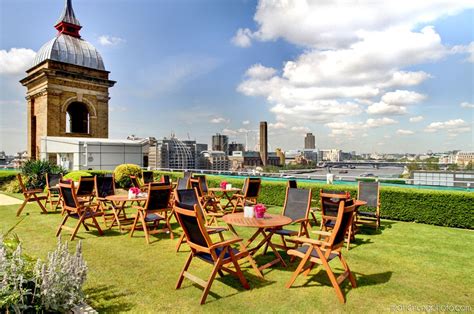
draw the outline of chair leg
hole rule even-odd
[[[56,237],[58,237],[60,234],[62,230],[63,224],[64,226],[66,222],[69,217],[70,216],[66,214],[63,219],[56,233]]]
[[[182,233],[179,238],[178,241],[177,245],[176,246],[176,252],[179,252],[180,247],[185,240],[185,235],[186,234]]]
[[[16,215],[17,217],[19,216],[26,205],[28,201],[29,197],[25,197],[25,199],[21,206],[20,207],[17,211]]]
[[[84,220],[84,214],[85,216],[84,212],[80,217],[78,222],[71,236],[70,241],[73,241],[79,229],[81,224],[82,224]]]
[[[48,212],[41,202],[37,197],[36,194],[33,194],[36,200],[36,201],[40,207],[40,210],[41,208],[43,214],[48,214]]]
[[[139,216],[139,212],[138,212],[135,218],[132,226],[130,232],[130,237],[132,237],[136,228],[138,222]]]
[[[184,279],[184,274],[187,270],[188,269],[193,257],[193,252],[190,252],[190,253],[180,274],[175,289],[179,289],[180,288],[182,283]]]
[[[221,268],[222,258],[220,255],[219,257],[215,263],[215,264],[209,277],[207,281],[207,283],[202,294],[200,302],[201,305],[204,304],[209,292],[213,282],[216,276],[219,269]],[[222,254],[223,253],[219,254],[222,255]]]
[[[99,235],[101,235],[102,237],[103,233],[103,232],[95,217],[93,215],[92,219],[93,223],[98,231]]]
[[[165,218],[165,223],[167,228],[168,228],[170,235],[170,239],[173,240],[174,238],[174,236],[169,220],[167,215]]]
[[[236,270],[236,274],[240,281],[242,285],[245,289],[250,289],[250,287],[248,282],[244,276],[241,269],[239,264],[235,257],[234,253],[233,253],[231,248],[228,249],[231,257],[232,262],[234,265]]]
[[[341,254],[340,253],[339,258],[343,267],[348,274],[348,277],[352,287],[355,288],[357,288],[357,283],[355,279],[355,278],[350,270],[350,269],[344,258],[343,258]]]
[[[324,267],[333,287],[335,290],[336,294],[339,299],[341,303],[345,303],[345,298],[341,289],[333,272],[328,262],[320,250],[318,253],[320,257],[321,262]]]
[[[306,263],[309,259],[311,255],[311,253],[313,249],[312,247],[308,247],[308,249],[305,255],[302,259],[300,263],[294,272],[292,276],[285,286],[286,288],[290,288],[293,284],[296,279],[303,269]]]
[[[145,234],[145,237],[147,244],[150,244],[148,229],[148,227],[146,223],[144,215],[140,212],[140,219],[142,224],[143,230]]]

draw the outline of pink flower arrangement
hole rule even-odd
[[[265,206],[266,205],[259,203],[261,204],[257,204],[254,206],[255,216],[257,218],[264,218],[264,215],[267,209]]]
[[[135,187],[131,187],[130,190],[133,194],[137,195],[141,192],[139,188]]]
[[[222,189],[226,189],[227,182],[226,181],[222,181],[220,184],[220,188]]]

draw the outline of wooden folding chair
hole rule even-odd
[[[135,231],[141,227],[145,234],[146,243],[150,244],[149,236],[150,234],[169,233],[172,240],[174,238],[168,217],[172,208],[168,206],[171,193],[171,187],[166,185],[161,185],[149,184],[147,200],[144,206],[133,206],[137,209],[137,213],[134,216],[134,221],[131,229],[130,236],[132,237]],[[160,229],[159,226],[160,221],[164,221],[165,227]],[[153,229],[149,228],[153,227]]]
[[[90,204],[81,203],[78,199],[73,183],[68,184],[60,183],[59,186],[61,195],[63,199],[63,207],[65,215],[56,233],[56,237],[60,235],[63,229],[67,230],[72,232],[70,240],[73,241],[81,225],[83,225],[87,232],[89,231],[89,227],[95,227],[98,231],[99,235],[102,235],[103,233],[96,219],[96,217],[102,214],[95,211],[94,205]],[[69,218],[77,219],[78,221],[74,228],[69,227],[65,225]],[[86,223],[86,220],[92,220],[92,224]]]
[[[92,201],[95,195],[94,196],[94,191],[95,183],[94,176],[81,176],[79,180],[78,186],[76,191],[76,195],[81,201],[90,202]]]
[[[146,192],[148,187],[148,185],[144,185],[137,176],[134,176],[130,175],[130,178],[132,186],[138,188],[143,192]]]
[[[47,198],[45,204],[46,207],[49,203],[50,205],[51,211],[56,211],[58,207],[61,203],[61,195],[59,189],[59,183],[63,176],[62,174],[52,174],[46,173],[46,180]]]
[[[204,217],[206,217],[198,198],[197,191],[193,189],[185,189],[181,190],[175,189],[174,194],[176,195],[174,196],[175,202],[179,203],[184,206],[188,206],[192,210],[194,210],[194,205],[198,205],[198,209],[202,211]],[[228,230],[228,227],[217,227],[206,225],[207,230],[209,234],[218,234],[222,242],[224,239],[222,233],[223,232]],[[186,240],[184,232],[183,232],[178,240],[176,247],[176,252],[178,252],[182,244]]]
[[[323,266],[332,284],[341,303],[345,303],[345,297],[341,289],[340,285],[348,278],[353,288],[357,288],[357,283],[346,262],[342,255],[341,249],[344,245],[344,239],[347,232],[353,221],[355,212],[355,206],[350,199],[347,203],[342,198],[338,203],[338,208],[335,223],[332,232],[320,231],[312,231],[324,236],[324,240],[318,240],[301,237],[296,237],[292,240],[303,245],[296,249],[292,249],[287,252],[289,255],[301,258],[300,262],[292,276],[286,285],[286,289],[292,286],[299,274],[303,273],[307,276],[312,269],[317,263]],[[344,273],[336,277],[329,264],[335,257],[338,257],[344,269]]]
[[[326,231],[330,230],[334,228],[336,222],[339,203],[342,199],[346,201],[350,199],[350,193],[342,191],[324,190],[320,190],[321,219],[321,230]],[[351,240],[354,239],[354,234],[353,225],[351,225],[348,230],[347,239],[347,249],[349,249]]]
[[[377,229],[380,227],[380,186],[379,182],[367,182],[359,181],[358,186],[358,200],[361,200],[367,202],[366,206],[375,210],[371,211],[362,211],[358,210],[356,217],[357,217],[356,222],[358,224],[362,224],[374,227]]]
[[[243,185],[242,193],[236,193],[231,197],[231,201],[233,205],[232,213],[235,213],[237,210],[237,208],[241,208],[243,211],[243,207],[249,205],[256,205],[259,194],[261,185],[261,178],[246,178],[244,182],[244,187]]]
[[[27,189],[24,184],[22,179],[21,174],[17,174],[17,178],[19,182],[22,192],[24,196],[24,201],[17,211],[16,216],[19,216],[24,208],[28,202],[37,202],[41,209],[43,214],[47,214],[48,212],[45,207],[41,202],[42,200],[46,200],[48,196],[38,196],[37,194],[41,193],[44,191],[41,189]]]
[[[311,197],[312,193],[310,189],[307,190],[287,187],[285,201],[282,215],[286,216],[292,219],[292,224],[299,224],[299,231],[281,228],[276,229],[272,229],[272,238],[274,234],[280,235],[282,241],[282,245],[273,243],[276,247],[282,248],[286,250],[290,249],[284,237],[295,236],[299,236],[297,237],[305,236],[309,237],[308,229],[307,227],[309,223],[309,215],[311,203]],[[268,246],[267,242],[264,252],[266,253]],[[296,247],[294,244],[292,248]]]
[[[188,246],[190,247],[191,251],[180,274],[176,285],[176,289],[180,288],[185,277],[204,288],[199,304],[204,304],[209,293],[213,282],[217,274],[224,276],[223,270],[238,278],[240,282],[245,289],[249,289],[250,287],[241,269],[238,261],[244,258],[248,258],[251,262],[252,267],[261,279],[263,276],[256,266],[251,256],[242,243],[242,239],[236,238],[229,240],[213,243],[208,233],[202,213],[195,204],[193,211],[187,208],[183,208],[178,202],[175,206],[175,211],[178,221],[186,236]],[[196,257],[213,266],[211,273],[206,281],[190,273],[188,270],[192,261]],[[240,243],[240,250],[235,249],[230,245]],[[229,264],[233,265],[235,270],[228,268]]]
[[[224,217],[224,213],[220,206],[220,202],[213,197],[208,195],[204,194],[202,186],[202,177],[190,178],[190,184],[192,189],[196,190],[197,195],[200,203],[204,211],[206,220],[208,225],[212,225],[214,223],[217,227],[218,223],[218,218]]]
[[[115,195],[115,182],[114,175],[110,176],[94,176],[95,184],[95,199],[97,203],[96,211],[102,213],[103,220],[106,227],[108,227],[108,222],[113,222],[115,219],[115,215],[109,211],[111,209],[108,207],[109,201],[105,198],[111,195]]]

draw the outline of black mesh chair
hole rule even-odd
[[[94,196],[94,188],[95,184],[94,177],[92,176],[81,176],[79,180],[79,183],[77,188],[76,195],[78,198],[82,198],[85,201],[92,201],[92,200]]]
[[[140,189],[140,191],[145,192],[147,191],[148,185],[146,185],[142,184],[141,179],[136,176],[134,176],[130,175],[130,180],[132,187],[134,187]]]
[[[218,220],[216,219],[223,217],[224,213],[220,207],[220,202],[214,198],[209,196],[205,195],[202,189],[202,177],[197,177],[195,178],[191,178],[190,181],[191,188],[195,190],[200,204],[203,210],[204,216],[208,225],[212,225],[213,223],[218,227]]]
[[[202,211],[203,217],[207,217],[206,216],[205,212],[200,204],[198,198],[196,189],[189,189],[179,190],[175,189],[175,199],[178,203],[190,206],[192,209],[194,205],[198,205],[198,209]],[[206,225],[207,230],[209,234],[218,234],[221,240],[225,240],[224,239],[222,232],[229,230],[227,227],[215,227]],[[178,252],[182,244],[186,239],[184,232],[179,239],[176,247],[176,251]]]
[[[108,222],[113,222],[115,217],[113,213],[108,213],[109,207],[107,206],[109,202],[107,201],[106,197],[111,195],[115,195],[115,181],[114,176],[95,176],[95,196],[97,204],[96,211],[101,212],[104,220],[104,224],[108,227]]]
[[[192,173],[190,172],[184,172],[183,178],[178,178],[177,185],[177,189],[182,189],[180,190],[187,189],[191,186],[190,185],[189,181],[192,176]]]
[[[161,182],[166,183],[168,185],[172,184],[171,183],[171,180],[169,175],[163,175],[161,178]]]
[[[56,211],[59,206],[60,206],[61,202],[61,198],[59,189],[59,185],[60,181],[62,178],[62,174],[58,174],[46,173],[46,180],[47,198],[45,204],[45,205],[50,204],[50,207],[52,211]]]
[[[357,211],[357,223],[372,226],[378,229],[380,226],[380,187],[379,182],[367,182],[359,181],[358,186],[358,200],[361,200],[367,202],[366,207],[371,211]]]
[[[143,182],[145,185],[151,182],[154,182],[154,176],[153,171],[142,171],[142,174]]]
[[[172,240],[174,238],[168,217],[171,210],[169,206],[169,201],[171,194],[171,186],[162,186],[149,184],[147,200],[144,206],[133,206],[137,209],[137,213],[134,216],[134,221],[131,229],[130,236],[132,237],[135,231],[141,228],[144,232],[146,241],[150,245],[149,234],[169,233]],[[165,227],[160,229],[159,226],[160,221],[164,221]]]
[[[307,276],[312,269],[317,264],[323,265],[331,283],[334,288],[341,303],[345,303],[345,297],[340,286],[348,278],[353,288],[357,287],[356,281],[346,262],[341,253],[341,250],[344,245],[345,236],[352,224],[355,212],[355,206],[352,200],[345,201],[345,199],[341,199],[337,204],[337,209],[335,223],[332,232],[320,231],[315,232],[324,236],[324,240],[318,240],[302,237],[293,238],[293,241],[297,242],[302,245],[296,249],[292,249],[287,252],[290,256],[301,258],[300,262],[292,276],[286,285],[286,289],[292,286],[299,274],[303,273]],[[337,256],[345,271],[336,278],[336,277],[329,264]]]
[[[233,208],[232,213],[234,213],[239,209],[243,210],[243,207],[249,205],[256,205],[259,194],[261,185],[261,178],[246,178],[244,182],[244,187],[243,185],[242,193],[236,193],[232,196],[231,201],[234,205]]]
[[[287,183],[287,187],[291,188],[295,188],[296,190],[297,186],[297,181],[295,180],[288,180]]]
[[[91,205],[87,205],[79,201],[76,194],[73,183],[65,184],[60,182],[59,186],[61,195],[63,199],[63,209],[65,214],[63,219],[57,231],[56,236],[57,238],[60,235],[62,230],[67,230],[72,232],[70,240],[73,241],[81,225],[83,225],[87,232],[89,231],[89,227],[95,227],[100,235],[104,234],[103,233],[96,219],[96,217],[101,215],[101,213],[97,213]],[[75,227],[71,228],[65,225],[69,218],[77,219],[78,221]],[[92,224],[85,222],[88,220],[92,220]]]
[[[299,230],[293,230],[280,228],[271,230],[272,233],[271,238],[275,234],[280,235],[282,241],[282,245],[272,243],[276,246],[287,250],[290,248],[285,240],[285,237],[294,236],[305,236],[309,237],[308,229],[307,228],[309,221],[309,215],[311,203],[311,197],[312,193],[310,189],[307,190],[287,187],[286,192],[286,196],[282,215],[286,216],[292,219],[292,225],[299,224]],[[268,248],[268,244],[267,242],[264,253]]]
[[[192,206],[176,202],[174,209],[179,223],[185,234],[187,240],[186,242],[191,250],[177,281],[176,289],[180,288],[183,282],[184,278],[186,278],[201,286],[204,290],[201,296],[200,304],[204,304],[209,293],[213,282],[217,274],[224,276],[223,271],[228,272],[238,278],[241,284],[245,289],[249,289],[250,287],[242,272],[239,264],[239,260],[245,258],[252,258],[242,243],[239,251],[230,245],[242,242],[242,239],[236,238],[229,240],[214,243],[210,237],[205,225],[205,221],[201,211],[196,207],[199,205],[194,205],[194,210]],[[196,257],[207,263],[213,265],[212,271],[207,281],[202,280],[188,271],[192,261]],[[258,276],[264,277],[255,265],[255,263],[251,263]],[[233,265],[234,269],[227,268],[229,264]]]

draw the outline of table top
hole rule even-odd
[[[292,221],[292,219],[288,217],[282,215],[265,213],[264,218],[245,218],[243,213],[235,213],[233,214],[228,214],[222,217],[222,220],[226,223],[232,225],[248,227],[263,228],[269,228],[282,226],[290,224]]]
[[[227,189],[223,189],[219,187],[213,187],[215,188],[210,188],[207,190],[214,192],[238,192],[242,190],[238,188]]]
[[[356,199],[354,201],[354,205],[357,207],[366,205],[367,203],[367,202],[362,200]]]
[[[132,199],[129,199],[127,194],[120,194],[118,195],[110,195],[105,197],[106,200],[118,202],[133,201],[145,201],[148,199],[145,197],[136,198]]]

